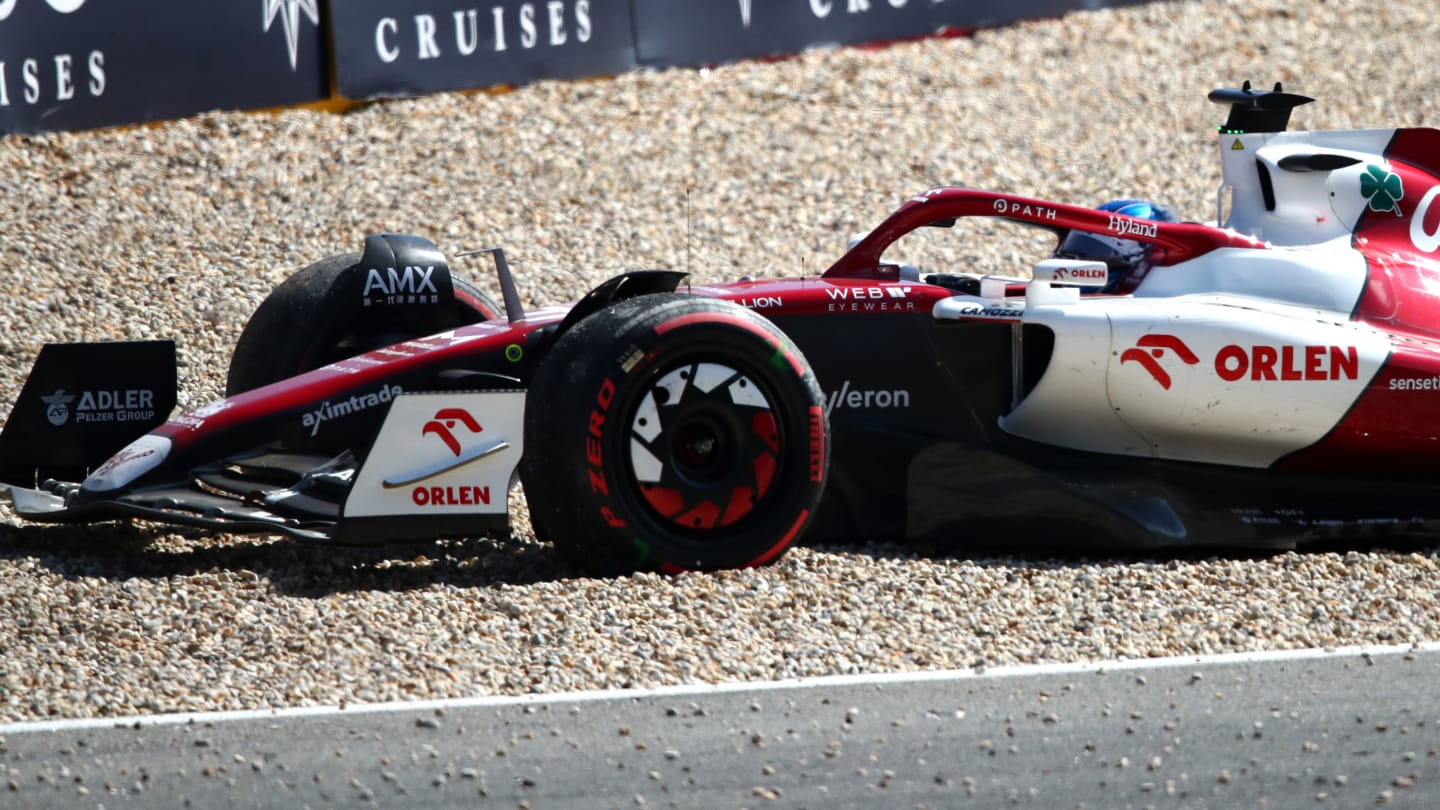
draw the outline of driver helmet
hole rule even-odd
[[[1105,262],[1109,269],[1108,281],[1103,291],[1111,291],[1145,259],[1150,247],[1147,243],[1110,236],[1072,230],[1064,239],[1054,253],[1053,258],[1083,259]],[[1180,222],[1174,209],[1167,205],[1139,199],[1123,199],[1104,202],[1097,210],[1161,222]]]

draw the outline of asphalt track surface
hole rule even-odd
[[[0,807],[303,807],[344,806],[589,808],[894,807],[1440,807],[1440,645],[1267,653],[883,676],[352,707],[0,725]]]

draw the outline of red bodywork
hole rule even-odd
[[[1365,256],[1369,270],[1367,284],[1355,312],[1355,319],[1393,335],[1392,355],[1348,413],[1323,441],[1283,458],[1275,467],[1290,470],[1337,470],[1360,472],[1433,474],[1440,463],[1440,252],[1440,180],[1433,166],[1440,155],[1440,129],[1400,129],[1386,152],[1390,170],[1399,176],[1404,192],[1393,211],[1366,210],[1356,227],[1353,245]]]

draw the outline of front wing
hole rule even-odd
[[[363,460],[351,449],[329,458],[270,445],[194,467],[185,480],[150,483],[120,481],[111,495],[78,497],[85,485],[50,480],[33,489],[13,486],[7,492],[18,516],[39,522],[70,523],[132,518],[246,534],[284,534],[307,542],[361,545],[484,534],[508,528],[508,494],[523,447],[523,390],[402,394],[395,399],[371,447],[361,449]]]

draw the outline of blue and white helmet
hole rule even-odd
[[[1078,231],[1069,232],[1055,252],[1053,257],[1102,261],[1109,267],[1109,280],[1106,286],[1107,290],[1117,284],[1145,258],[1150,246],[1143,242]],[[1123,199],[1104,202],[1096,210],[1160,222],[1180,222],[1179,217],[1173,208],[1163,204],[1137,199]]]

